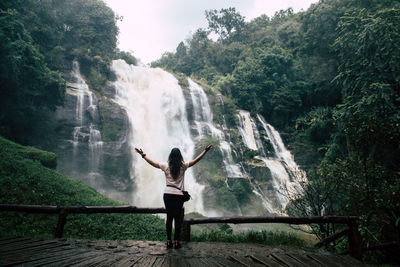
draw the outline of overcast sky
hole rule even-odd
[[[144,63],[149,63],[161,57],[165,51],[174,52],[179,42],[183,41],[194,33],[199,28],[205,28],[208,26],[205,16],[205,10],[217,9],[233,7],[248,21],[263,14],[272,17],[276,11],[292,7],[296,13],[302,9],[305,10],[313,3],[318,2],[318,0],[105,0],[108,6],[112,8],[116,14],[123,16],[123,22],[117,22],[120,30],[119,39],[119,49],[131,52]]]

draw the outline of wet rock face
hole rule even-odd
[[[67,82],[67,87],[64,105],[56,110],[55,116],[57,124],[57,139],[52,149],[58,156],[58,170],[73,178],[79,179],[96,190],[115,199],[128,203],[131,198],[133,186],[130,176],[131,155],[128,143],[129,122],[125,111],[112,101],[116,89],[110,84],[101,89],[102,95],[89,90],[77,71],[74,75],[73,72],[63,75]]]

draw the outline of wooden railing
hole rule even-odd
[[[28,205],[20,205],[0,204],[0,211],[9,211],[20,212],[35,213],[54,214],[58,214],[58,221],[55,232],[55,238],[62,238],[64,228],[68,214],[83,214],[106,213],[130,213],[153,214],[166,213],[166,208],[140,208],[133,206],[64,206],[66,207],[58,206],[50,206]]]
[[[231,223],[235,224],[248,223],[283,223],[295,225],[306,224],[312,224],[331,223],[344,224],[348,225],[348,229],[320,241],[317,245],[321,245],[328,242],[331,242],[343,236],[347,235],[349,244],[349,253],[351,256],[361,260],[363,250],[362,245],[362,239],[357,227],[357,217],[344,217],[338,216],[316,217],[286,217],[282,216],[270,217],[217,217],[189,219],[183,221],[183,239],[190,242],[191,225],[199,224],[222,223]],[[59,215],[54,237],[58,238],[62,237],[68,214],[83,214],[106,213],[138,213],[155,214],[166,213],[166,208],[140,208],[133,206],[67,206],[63,207],[55,206],[21,205],[0,204],[0,211],[8,211],[34,213],[54,214]]]
[[[350,256],[361,260],[363,251],[362,244],[362,239],[358,230],[357,217],[349,216],[331,216],[309,217],[296,217],[276,216],[274,217],[224,217],[202,218],[196,218],[184,220],[183,225],[183,237],[185,241],[190,241],[190,237],[191,225],[199,224],[222,223],[242,224],[243,223],[283,223],[295,225],[308,224],[317,224],[328,223],[345,224],[349,228],[331,236],[320,241],[317,245],[321,245],[325,243],[331,242],[345,235],[348,235],[349,251]]]

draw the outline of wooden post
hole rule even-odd
[[[191,225],[190,224],[188,221],[183,221],[183,240],[189,242],[190,240]]]
[[[67,212],[65,208],[61,208],[59,214],[58,221],[55,233],[55,238],[60,238],[62,237],[65,224],[66,224]]]
[[[349,227],[349,255],[361,261],[362,259],[363,252],[362,243],[362,238],[360,232],[359,232],[357,223],[355,219],[348,223]]]

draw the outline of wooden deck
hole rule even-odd
[[[183,248],[176,250],[172,249],[166,250],[164,242],[120,240],[88,240],[66,239],[43,239],[6,237],[0,239],[0,266],[94,266],[227,266],[358,266],[367,266],[349,256],[338,256],[322,251],[307,249],[285,248],[281,247],[276,248],[260,245],[248,244],[192,242],[183,244]]]

